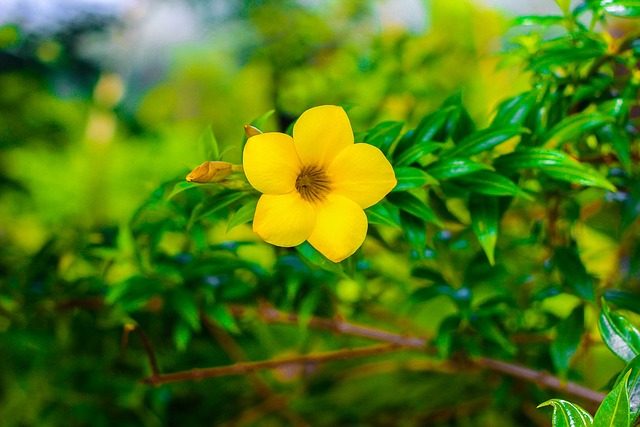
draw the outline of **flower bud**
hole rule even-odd
[[[222,161],[207,161],[197,167],[186,176],[186,181],[188,182],[205,183],[218,182],[224,179],[233,172],[233,165],[230,163]]]
[[[250,137],[262,134],[262,131],[255,127],[250,125],[244,125],[244,129],[246,136],[250,138]]]

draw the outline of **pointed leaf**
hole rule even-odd
[[[519,187],[512,181],[506,177],[497,173],[488,170],[484,170],[454,178],[456,182],[461,183],[464,187],[469,189],[473,192],[493,196],[519,196],[528,200],[532,200],[531,196]]]
[[[612,117],[599,112],[595,113],[586,113],[576,114],[566,117],[550,129],[545,137],[544,148],[554,148],[563,142],[577,139],[589,132],[613,121]]]
[[[579,406],[565,400],[557,399],[551,399],[537,406],[539,408],[550,405],[553,406],[552,427],[591,427],[593,424],[593,419],[591,415]]]
[[[627,389],[627,383],[630,372],[628,372],[624,378],[605,398],[594,416],[593,427],[629,427],[630,418],[629,399]]]
[[[471,194],[469,201],[469,209],[473,230],[477,237],[491,265],[495,264],[494,252],[498,234],[499,215],[498,206],[498,200],[494,197],[485,196],[476,194]]]
[[[404,125],[404,122],[392,121],[387,121],[379,124],[372,129],[368,131],[364,141],[379,148],[383,153],[388,154],[393,143],[398,137]]]
[[[417,143],[406,149],[403,153],[399,155],[393,163],[396,167],[403,166],[407,166],[417,162],[424,156],[433,152],[441,148],[444,144],[436,142],[430,141]]]
[[[423,187],[431,185],[438,185],[439,181],[429,175],[425,172],[418,168],[412,167],[398,167],[394,169],[397,181],[397,185],[391,190],[394,192],[405,191],[409,189]]]
[[[200,136],[198,140],[198,146],[201,157],[203,161],[215,161],[220,160],[219,146],[212,129],[210,124]]]
[[[473,173],[482,170],[489,170],[493,168],[485,164],[475,162],[469,159],[461,158],[449,158],[434,162],[427,167],[427,173],[437,179],[443,179],[456,177]]]
[[[627,363],[633,360],[640,352],[640,332],[631,324],[627,318],[610,310],[607,304],[603,302],[601,313],[598,320],[598,324],[602,338],[611,351]]]
[[[454,147],[442,154],[446,156],[457,157],[467,157],[493,148],[498,145],[503,143],[527,130],[516,125],[503,128],[490,128],[474,132],[462,140]]]
[[[551,343],[550,350],[552,361],[556,370],[565,378],[569,368],[569,362],[577,350],[582,338],[584,331],[584,306],[580,305],[574,309],[568,317],[560,322],[556,328],[556,339]]]
[[[531,111],[536,101],[537,93],[534,91],[523,93],[504,102],[499,106],[496,115],[492,121],[491,126],[492,127],[518,126],[522,125]]]
[[[441,222],[430,207],[422,200],[412,194],[407,192],[401,193],[391,193],[387,195],[387,199],[402,210],[407,212],[421,219],[432,223],[441,227],[443,226]]]
[[[592,277],[588,273],[576,249],[572,247],[559,247],[555,248],[553,260],[555,265],[563,276],[565,283],[579,296],[590,301],[595,301],[594,290],[594,285]]]
[[[257,204],[257,200],[253,200],[241,206],[236,212],[229,222],[227,229],[227,233],[234,228],[239,225],[249,222],[253,219],[255,212]]]
[[[635,425],[636,421],[640,418],[640,356],[637,356],[631,361],[627,365],[619,375],[614,386],[614,388],[626,379],[627,381],[627,390],[629,398],[630,418],[630,425]]]

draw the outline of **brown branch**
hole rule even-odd
[[[138,336],[141,340],[149,361],[150,367],[152,372],[152,376],[160,375],[160,372],[153,348],[150,341],[146,335],[138,326],[131,324],[124,325],[121,347],[123,355],[128,343],[128,337],[130,332],[134,331]]]
[[[571,381],[563,381],[556,377],[547,373],[535,370],[522,366],[485,357],[470,360],[473,366],[518,378],[534,383],[542,387],[554,389],[597,403],[603,400],[605,395]],[[328,330],[337,333],[362,337],[390,343],[397,345],[399,349],[408,349],[421,350],[435,355],[436,350],[432,347],[426,338],[403,335],[370,327],[352,324],[340,319],[327,319],[312,317],[307,320],[309,326]],[[284,313],[271,306],[262,305],[256,309],[260,318],[268,322],[278,322],[296,324],[301,320],[295,313]],[[241,315],[247,311],[244,307],[232,306],[231,310],[234,315]]]
[[[261,370],[285,367],[291,365],[313,365],[330,362],[384,354],[397,351],[405,350],[408,348],[392,344],[379,345],[354,349],[347,349],[329,352],[311,354],[287,358],[253,362],[236,363],[232,365],[211,368],[195,369],[166,374],[155,374],[143,380],[143,383],[157,386],[168,383],[187,381],[198,381],[209,378],[233,375],[241,375]]]

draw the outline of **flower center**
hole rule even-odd
[[[331,189],[331,182],[326,172],[320,167],[312,165],[313,166],[304,166],[300,172],[296,180],[295,187],[296,189],[303,199],[309,202],[318,202],[323,200],[327,196]]]

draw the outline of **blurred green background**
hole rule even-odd
[[[504,406],[488,404],[486,377],[430,371],[408,357],[348,362],[346,370],[329,370],[311,383],[298,383],[300,372],[275,371],[267,377],[271,388],[266,397],[250,379],[236,377],[153,388],[138,382],[149,373],[142,343],[131,333],[128,352],[121,353],[122,312],[101,309],[104,288],[122,281],[134,272],[132,244],[121,231],[162,182],[179,179],[203,160],[197,142],[204,129],[211,126],[228,162],[239,162],[244,125],[274,109],[263,130],[283,130],[308,107],[324,104],[346,105],[356,133],[387,120],[400,120],[412,127],[458,91],[478,127],[485,126],[498,103],[527,89],[528,77],[501,56],[510,14],[554,10],[553,1],[539,2],[543,9],[515,1],[495,5],[466,0],[396,1],[214,1],[185,1],[6,2],[0,5],[0,423],[5,426],[366,425],[392,426],[399,425],[546,425],[548,418],[522,411],[507,385],[492,388]],[[142,323],[167,371],[231,363],[205,333],[183,339],[167,301],[151,299],[133,323]],[[314,347],[299,338],[296,327],[255,325],[237,339],[251,359],[260,360]],[[387,298],[375,281],[366,292],[346,280],[337,289],[345,313],[362,298]],[[389,256],[377,254],[389,280],[407,269]],[[620,366],[615,362],[591,374],[590,383],[602,385]],[[428,333],[451,308],[446,303],[421,317],[439,319],[421,326]],[[328,333],[317,338],[327,349],[355,343]],[[167,234],[159,244],[173,257],[181,236]],[[274,254],[258,249],[248,254],[268,266]],[[223,226],[213,230],[211,240],[224,244],[228,237]],[[559,310],[565,316],[574,302],[562,300]],[[465,403],[451,410],[449,404],[464,393]],[[512,233],[527,226],[514,223]],[[381,324],[389,313],[378,313]],[[300,273],[293,264],[291,278]]]

